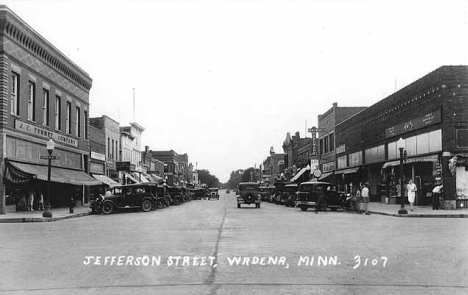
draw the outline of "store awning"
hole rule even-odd
[[[333,172],[328,172],[330,173],[323,173],[319,179],[320,180],[322,180],[328,177],[333,175]]]
[[[358,172],[359,168],[360,167],[355,167],[357,168],[350,168],[341,170],[337,170],[336,169],[335,174],[349,174]]]
[[[430,155],[432,156],[418,157],[414,158],[410,158],[403,162],[406,164],[409,163],[428,162],[437,162],[438,160],[438,156],[436,155]],[[399,166],[400,164],[400,160],[395,160],[397,161],[393,161],[385,163],[382,167],[382,169],[393,166]]]
[[[129,174],[128,173],[124,173],[126,178],[130,180],[131,182],[136,183],[140,183],[139,181]]]
[[[292,179],[291,177],[291,182],[292,182],[298,179],[305,171],[310,170],[310,166],[308,165],[309,166],[302,168]]]
[[[5,178],[10,181],[18,183],[19,182],[24,182],[25,178],[30,178],[27,180],[36,179],[44,181],[48,181],[48,166],[37,165],[33,164],[7,161]],[[84,185],[86,186],[99,185],[102,183],[95,179],[83,171],[63,168],[51,167],[51,175],[50,180],[53,182],[77,185]]]
[[[159,183],[163,182],[163,178],[155,174],[150,174],[148,175],[153,182]]]
[[[146,176],[142,174],[141,177],[141,182],[142,182],[146,183],[151,182]]]
[[[111,188],[115,186],[117,186],[121,184],[117,182],[110,178],[105,175],[93,174],[92,176],[96,179],[107,185]]]

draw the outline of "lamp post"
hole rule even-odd
[[[47,189],[47,193],[45,201],[45,205],[44,209],[43,216],[44,217],[52,218],[52,213],[50,210],[50,194],[51,188],[50,190],[51,184],[50,186],[51,180],[50,182],[51,174],[51,167],[52,153],[55,147],[55,143],[51,138],[47,143],[47,150],[49,155],[48,158],[48,176]]]
[[[404,171],[403,162],[405,146],[405,140],[401,138],[397,141],[397,148],[399,149],[400,153],[400,186],[401,184],[400,191],[401,197],[400,201],[401,203],[401,207],[398,212],[398,214],[408,214],[408,212],[405,207],[404,202]]]

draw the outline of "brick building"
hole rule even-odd
[[[270,154],[264,162],[263,160],[263,170],[262,172],[263,176],[263,181],[268,184],[273,185],[273,184],[275,180],[276,179],[280,178],[280,174],[284,169],[284,154],[276,154],[272,146],[270,149]]]
[[[336,178],[343,178],[353,176],[357,170],[349,169],[337,170],[336,161],[336,155],[337,149],[335,135],[336,134],[335,127],[342,122],[367,108],[365,107],[339,107],[336,101],[329,110],[318,116],[318,139],[319,143],[318,146],[318,151],[320,155],[320,165],[322,173],[320,180],[331,181],[337,182]]]
[[[89,93],[92,83],[90,76],[70,60],[7,7],[0,4],[0,93],[1,97],[0,102],[0,176],[4,182],[0,189],[0,213],[4,214],[8,210],[22,209],[25,195],[32,191],[39,197],[41,193],[46,197],[48,161],[40,157],[48,155],[46,144],[50,138],[55,142],[55,148],[52,155],[58,158],[52,161],[51,180],[51,196],[50,203],[52,207],[65,206],[69,204],[71,196],[75,196],[79,204],[85,200],[85,186],[100,184],[97,180],[88,175],[89,151],[88,129]],[[37,197],[33,206],[37,207]]]
[[[92,126],[104,132],[103,141],[104,139],[105,148],[103,152],[105,156],[105,175],[115,181],[119,181],[119,177],[118,173],[116,169],[116,162],[120,161],[119,151],[120,149],[120,133],[119,129],[120,127],[118,122],[107,116],[105,115],[99,117],[90,118],[89,121],[90,126]]]
[[[305,170],[310,170],[310,165],[308,169],[310,158],[307,156],[310,155],[312,151],[312,138],[301,138],[299,132],[296,132],[292,137],[289,132],[288,132],[282,146],[284,153],[284,172],[286,179],[292,179],[295,181],[305,181],[309,180],[308,175],[311,173],[306,173]],[[299,175],[301,177],[299,180]]]
[[[428,205],[430,201],[430,194],[436,178],[440,178],[444,186],[442,205],[448,209],[462,208],[468,206],[468,174],[467,170],[468,142],[468,66],[443,66],[348,119],[336,125],[335,129],[336,145],[337,169],[358,169],[362,179],[369,182],[371,197],[382,202],[399,203],[400,195],[398,182],[400,178],[400,153],[397,148],[397,141],[401,138],[405,141],[406,160],[404,164],[404,180],[413,179],[418,187],[416,202],[419,205]]]

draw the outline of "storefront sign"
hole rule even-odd
[[[130,162],[117,162],[115,163],[116,167],[116,170],[119,171],[130,171],[130,164],[131,166]]]
[[[93,159],[102,160],[100,161],[105,161],[106,159],[104,154],[102,154],[95,152],[91,151],[91,158]]]
[[[100,163],[98,163],[90,162],[90,172],[93,173],[98,173],[103,174],[105,173],[104,168],[104,164]]]
[[[323,163],[322,166],[322,170],[323,172],[327,172],[335,170],[335,162],[330,162],[326,163]]]
[[[343,144],[339,146],[336,148],[336,154],[344,153],[346,151],[346,147],[345,144]]]
[[[441,111],[440,109],[425,115],[406,122],[386,129],[385,132],[385,137],[388,138],[392,137],[422,128],[426,126],[432,125],[441,122]]]
[[[76,147],[78,146],[78,142],[77,140],[70,137],[65,136],[61,134],[44,129],[31,124],[20,121],[15,119],[15,129],[30,133],[36,135],[46,138],[50,138],[57,142],[75,146]]]

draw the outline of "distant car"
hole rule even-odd
[[[240,208],[242,203],[243,204],[248,204],[246,205],[255,204],[255,208],[260,208],[261,201],[259,191],[259,184],[258,184],[254,182],[242,182],[238,184],[239,194],[237,198],[237,204],[238,208]]]
[[[157,189],[158,185],[154,183],[142,183],[140,184],[135,184],[119,186],[114,186],[111,190],[111,194],[104,196],[100,196],[91,202],[90,206],[92,211],[96,213],[110,214],[115,211],[121,209],[140,209],[145,212],[148,212],[157,207],[164,201],[157,197]]]
[[[228,189],[226,189],[226,193],[229,194],[230,194],[230,190]]]
[[[340,208],[346,199],[345,193],[338,192],[336,184],[325,182],[304,182],[299,185],[297,196],[296,207],[298,207],[305,212],[309,208],[314,208],[318,211],[325,211],[329,208],[334,211]]]
[[[209,199],[214,198],[218,199],[219,201],[219,197],[218,188],[209,188],[209,192],[210,194]]]

